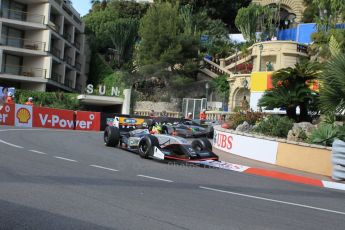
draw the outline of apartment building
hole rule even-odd
[[[1,65],[0,78],[0,85],[9,86],[24,89],[42,91],[55,91],[80,92],[84,90],[87,78],[88,70],[86,66],[85,44],[84,25],[79,14],[68,1],[64,0],[0,0],[0,61]]]

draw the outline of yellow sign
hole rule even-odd
[[[262,92],[268,89],[272,88],[271,78],[272,74],[272,72],[252,72],[251,77],[251,92]]]

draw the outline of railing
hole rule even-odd
[[[75,65],[76,69],[80,71],[81,71],[81,64],[78,62],[76,62]]]
[[[251,57],[252,53],[252,47],[249,47],[247,52],[239,52],[225,59],[225,66],[229,66],[233,64],[237,65],[236,64],[236,63],[241,61],[242,60],[246,61],[247,59]]]
[[[52,80],[56,82],[61,83],[62,79],[62,76],[59,74],[55,72],[52,72],[51,76],[51,80]]]
[[[215,111],[206,111],[206,117],[208,120],[221,121],[225,121],[229,119],[231,114],[234,114],[231,112]]]
[[[34,41],[26,39],[18,38],[14,37],[10,37],[6,36],[8,37],[1,37],[0,44],[0,45],[26,49],[34,50],[45,51],[45,47],[46,43],[44,42]]]
[[[82,85],[78,83],[77,85],[76,83],[76,90],[79,92],[83,91],[82,90]]]
[[[71,42],[72,37],[71,34],[67,33],[69,32],[64,32],[63,36],[67,41]]]
[[[205,68],[210,71],[217,75],[221,75],[226,74],[230,75],[231,73],[231,72],[225,69],[213,62],[205,58],[204,60],[205,64]]]
[[[21,11],[9,9],[2,9],[0,12],[0,17],[9,19],[22,21],[27,22],[31,22],[35,23],[44,24],[45,17],[44,15],[34,14],[29,13]]]
[[[2,68],[1,72],[4,73],[14,75],[30,77],[37,77],[46,78],[46,69],[35,68],[24,66],[7,65],[3,65]]]
[[[81,44],[77,41],[76,40],[74,44],[76,48],[80,50],[81,45],[79,45]]]
[[[175,118],[179,118],[180,116],[180,112],[175,112],[169,111],[165,113],[161,112],[155,112],[154,115],[155,116],[159,117],[162,116],[170,117]],[[151,111],[134,111],[134,115],[143,116],[152,116]]]
[[[73,83],[73,81],[69,79],[65,79],[64,85],[70,88],[74,88]]]
[[[66,56],[65,55],[64,60],[67,64],[72,65],[72,58],[68,56]]]
[[[60,26],[59,26],[53,22],[51,21],[49,21],[48,26],[58,33],[59,33],[60,29]]]
[[[60,59],[61,57],[61,51],[55,47],[52,47],[51,52],[53,55]]]

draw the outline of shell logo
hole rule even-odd
[[[28,109],[24,108],[20,108],[17,112],[16,116],[19,121],[19,123],[26,123],[26,125],[29,121],[31,117],[30,111]]]

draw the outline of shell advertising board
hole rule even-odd
[[[14,122],[16,127],[32,127],[33,122],[33,107],[29,105],[16,104],[15,107],[15,113]]]

